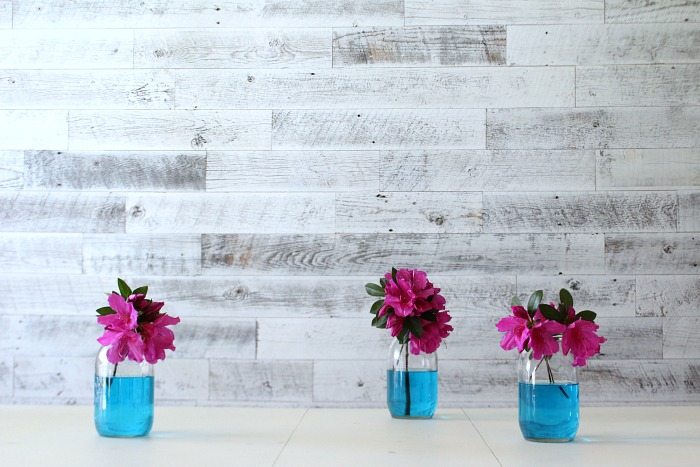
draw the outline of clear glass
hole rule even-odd
[[[519,382],[519,420],[521,431],[525,439],[540,442],[569,442],[575,438],[579,424],[579,389],[576,368],[572,366],[572,355],[565,356],[560,352],[550,357],[539,360],[533,360],[531,352],[521,352],[518,366]]]
[[[417,355],[411,354],[408,349],[408,345],[402,345],[396,339],[391,343],[389,367],[387,371],[387,404],[393,418],[420,418],[427,419],[433,416],[437,406],[438,392],[438,369],[437,352],[429,354],[421,353]]]
[[[102,347],[97,355],[95,369],[94,398],[94,420],[97,431],[100,435],[110,437],[136,437],[148,435],[152,427],[154,407],[154,366],[146,362],[138,363],[127,360],[115,365],[107,360],[107,347]]]

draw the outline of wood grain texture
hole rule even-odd
[[[60,31],[44,30],[0,30],[0,69],[70,69],[133,68],[133,36],[131,30],[64,30]]]
[[[13,9],[12,0],[0,0],[0,28],[11,28],[13,20]]]
[[[55,357],[33,358],[15,358],[14,377],[14,389],[16,397],[59,398],[88,398],[93,394],[94,374],[94,358],[69,358]]]
[[[68,144],[68,135],[67,112],[54,110],[0,110],[0,150],[7,149],[23,150],[28,149],[66,149]]]
[[[688,149],[642,149],[608,150],[597,152],[597,169],[596,182],[599,189],[609,190],[642,189],[679,189],[700,187],[700,149],[692,148]]]
[[[199,235],[130,235],[85,235],[83,245],[83,268],[85,273],[114,275],[119,274],[185,275],[197,275],[201,269],[201,258],[200,239]]]
[[[518,272],[565,273],[603,273],[603,236],[595,234],[510,234],[380,234],[310,235],[206,235],[202,236],[203,274],[230,274],[235,272],[250,274],[282,273],[307,274],[321,273],[334,275],[383,274],[386,270],[386,264],[395,264],[402,267],[418,267],[436,274],[506,274]]]
[[[276,192],[337,192],[379,189],[379,151],[251,151],[221,152],[213,151],[207,153],[206,188],[208,192],[244,192],[253,191]]]
[[[697,315],[693,317],[685,317],[681,320],[676,317],[669,317],[663,318],[663,352],[664,358],[672,359],[672,358],[695,359],[700,359],[700,338],[694,330],[696,326],[700,324],[700,319]]]
[[[700,62],[700,30],[693,24],[639,24],[637,25],[560,25],[534,26],[509,26],[507,34],[508,51],[507,62],[512,65],[594,65],[617,64],[696,63]]]
[[[457,110],[446,109],[444,110],[371,110],[367,111],[329,110],[306,110],[274,111],[272,119],[272,149],[389,149],[412,148],[485,148],[485,112],[481,109],[471,109]]]
[[[678,219],[678,200],[675,192],[616,192],[598,193],[592,192],[564,193],[517,193],[513,194],[487,193],[483,195],[483,231],[488,232],[663,232],[675,232]]]
[[[45,188],[53,190],[144,190],[203,191],[205,187],[205,177],[207,158],[205,152],[82,152],[78,153],[61,151],[26,151],[24,155],[24,185],[28,188]]]
[[[265,111],[247,110],[249,111],[208,111],[71,111],[69,116],[70,142],[70,150],[172,150],[209,149],[269,149],[271,112]]]
[[[157,403],[164,400],[173,401],[190,401],[195,400],[199,401],[208,400],[209,396],[209,359],[182,359],[168,358],[158,362],[157,373],[154,382],[155,396]]]
[[[0,192],[0,230],[17,232],[21,231],[26,232],[38,231],[45,232],[124,232],[125,220],[125,197],[110,194],[70,193],[37,193],[17,191],[13,192]]]
[[[8,357],[4,357],[0,359],[0,397],[11,398],[13,395],[13,362],[12,358]]]
[[[176,83],[177,107],[186,109],[267,108],[273,109],[294,108],[403,108],[444,107],[453,108],[574,106],[574,67],[464,67],[460,68],[338,68],[307,71],[303,70],[173,70],[171,74]]]
[[[696,232],[700,231],[700,192],[683,192],[679,194],[679,209],[678,230],[682,232]]]
[[[665,329],[662,325],[662,319],[655,317],[639,317],[635,318],[623,317],[609,317],[600,315],[595,321],[600,327],[598,332],[608,340],[601,347],[601,354],[595,359],[660,359],[667,356],[662,348],[665,344],[666,334]]]
[[[341,0],[324,1],[312,0],[249,0],[239,1],[225,0],[214,3],[206,0],[198,0],[176,3],[165,0],[122,0],[108,4],[103,4],[88,0],[74,0],[69,8],[59,0],[37,2],[27,1],[18,2],[15,9],[15,28],[112,28],[116,27],[135,28],[181,28],[204,27],[211,28],[286,27],[293,26],[297,27],[360,26],[367,24],[403,25],[403,0],[361,0],[348,3]]]
[[[330,68],[332,55],[330,39],[331,29],[251,29],[244,31],[232,29],[222,30],[203,29],[177,30],[162,30],[135,30],[134,68],[283,68],[295,66]]]
[[[307,404],[311,402],[312,390],[312,363],[308,361],[259,361],[221,360],[217,359],[210,362],[210,372],[211,400],[242,400],[258,402],[302,402]]]
[[[624,65],[608,67],[576,67],[576,107],[594,106],[653,106],[700,105],[700,65],[675,64],[671,65]]]
[[[257,194],[196,194],[180,195],[146,194],[129,196],[127,200],[127,218],[126,229],[128,233],[300,233],[332,233],[334,229],[335,213],[334,196],[325,194]]]
[[[17,357],[87,357],[93,360],[100,345],[95,340],[99,335],[99,327],[94,320],[94,314],[87,310],[87,316],[58,316],[32,315],[0,316],[0,350],[5,354]],[[90,380],[94,375],[94,369],[84,376]]]
[[[503,26],[460,26],[455,27],[413,27],[393,28],[333,29],[333,67],[368,66],[453,66],[478,65],[501,65],[506,63],[506,32]]]
[[[381,191],[482,191],[521,192],[526,185],[528,190],[558,190],[562,191],[595,189],[595,157],[593,151],[507,150],[462,150],[440,151],[381,151]],[[548,176],[547,184],[532,184],[531,180]],[[553,173],[557,173],[557,177],[549,177]]]
[[[700,22],[700,5],[697,1],[677,0],[667,0],[663,2],[651,2],[644,0],[606,0],[605,19],[605,23],[655,23],[670,22],[674,23],[693,22]]]
[[[604,0],[548,0],[533,2],[522,0],[491,1],[487,0],[469,0],[457,2],[453,0],[405,0],[406,6],[406,25],[440,25],[489,24],[560,24],[595,23],[600,24],[604,23]]]
[[[0,108],[25,109],[171,109],[174,104],[174,86],[169,75],[164,72],[122,70],[0,70]]]
[[[0,268],[5,272],[33,272],[44,270],[49,270],[53,273],[81,273],[82,268],[81,235],[77,234],[10,233],[0,233]]]
[[[465,233],[481,231],[482,217],[482,194],[470,192],[450,193],[435,193],[423,192],[405,193],[391,192],[379,193],[336,194],[336,231],[344,233],[380,233],[385,232],[408,233]]]
[[[313,403],[330,403],[346,405],[351,404],[357,404],[362,406],[386,403],[386,378],[387,364],[382,360],[339,361],[335,360],[315,360],[313,364]],[[442,377],[442,368],[439,369]]]
[[[178,350],[170,355],[174,358],[228,358],[251,359],[256,357],[256,324],[254,320],[246,320],[223,318],[215,320],[209,320],[201,318],[190,318],[181,313],[180,318],[187,324],[175,328],[176,337],[175,344]]]
[[[24,187],[24,153],[21,151],[0,151],[0,189],[12,189]]]
[[[699,270],[700,258],[700,235],[691,233],[668,233],[664,234],[609,234],[605,236],[605,246],[606,270],[611,273],[664,274],[697,274]]]
[[[698,305],[700,301],[700,276],[678,275],[667,275],[665,276],[637,276],[637,315],[642,316],[663,316],[681,318],[677,321],[683,322],[683,317],[695,317],[700,316]]]
[[[564,108],[552,109],[496,109],[487,111],[487,147],[495,149],[536,149],[613,148],[687,148],[700,146],[700,107],[612,107],[607,108],[569,109]]]

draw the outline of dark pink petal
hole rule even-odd
[[[587,359],[597,355],[600,351],[600,345],[606,341],[605,338],[597,335],[598,325],[589,321],[580,319],[570,324],[564,333],[562,340],[562,350],[565,356],[572,352],[574,359],[573,366],[585,366]]]

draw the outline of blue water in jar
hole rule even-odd
[[[406,371],[387,370],[387,400],[389,411],[394,418],[432,418],[437,406],[438,386],[438,378],[437,371],[408,371],[410,403],[407,404],[406,383]]]
[[[579,424],[579,387],[577,383],[543,383],[531,384],[520,382],[519,387],[519,420],[522,433],[525,439],[539,441],[562,442],[574,440]]]
[[[154,380],[153,376],[141,377],[101,377],[95,376],[95,394],[94,417],[96,429],[100,435],[112,437],[132,437],[143,436],[149,433],[153,422],[154,400]]]

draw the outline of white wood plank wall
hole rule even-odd
[[[442,405],[514,405],[515,356],[500,351],[494,323],[506,311],[511,295],[568,287],[582,306],[599,311],[602,330],[611,341],[582,374],[582,398],[588,404],[700,404],[700,293],[700,2],[675,0],[240,0],[113,0],[0,0],[0,403],[89,403],[98,329],[93,314],[119,275],[137,285],[145,283],[183,322],[177,331],[177,352],[158,367],[158,399],[161,403],[213,405],[382,406],[388,336],[370,327],[363,285],[393,265],[426,268],[448,299],[456,328],[440,358]]]

